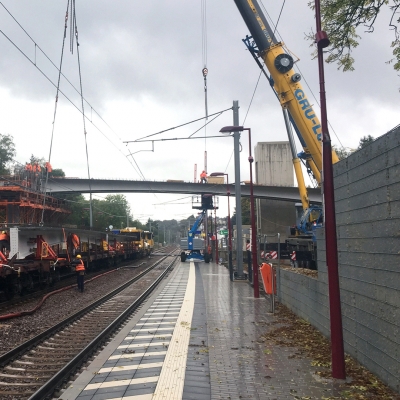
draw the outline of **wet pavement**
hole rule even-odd
[[[253,288],[246,282],[240,281],[230,282],[228,271],[225,267],[214,264],[196,264],[196,268],[201,272],[207,309],[207,325],[211,390],[211,399],[321,399],[339,395],[342,390],[340,382],[329,380],[323,382],[320,378],[314,375],[316,371],[308,358],[295,358],[296,348],[281,347],[265,340],[262,336],[276,326],[276,318],[270,312],[270,301],[261,295],[259,299],[253,297]]]

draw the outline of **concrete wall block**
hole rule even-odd
[[[397,338],[386,334],[382,334],[379,328],[382,323],[387,326],[391,324],[389,324],[384,322],[377,316],[357,308],[356,313],[357,329],[356,333],[361,339],[374,344],[374,346],[379,347],[380,349],[388,354],[393,354],[393,353],[398,345],[398,341]],[[392,328],[388,328],[393,332],[396,332],[392,324]],[[381,345],[376,344],[381,340]]]
[[[376,271],[371,268],[366,268],[357,266],[347,265],[345,269],[344,267],[340,275],[341,279],[352,280],[356,282],[351,282],[351,284],[356,285],[360,282],[366,282],[372,284],[376,284]]]
[[[390,201],[389,196],[389,187],[398,183],[393,183],[389,185],[386,178],[386,170],[381,175],[383,176],[377,176],[375,180],[375,175],[369,179],[365,179],[354,184],[348,186],[348,195],[349,199],[354,199],[359,200],[358,196],[364,197],[368,200],[375,193],[381,196],[377,201],[380,203]],[[351,207],[354,202],[349,201]],[[371,200],[374,201],[375,197]]]
[[[400,180],[400,164],[398,164],[387,168],[387,174],[388,174],[386,182],[389,185],[395,184],[399,182]],[[398,157],[400,158],[400,154]]]
[[[392,218],[400,218],[400,201],[394,201],[389,203],[389,217]]]
[[[397,145],[398,146],[389,147],[389,149],[387,153],[387,167],[389,168],[394,167],[397,169],[399,168],[400,162],[400,155],[399,146]]]
[[[367,253],[362,252],[358,252],[343,250],[342,245],[337,247],[340,248],[339,257],[339,275],[342,275],[342,271],[343,271],[349,266],[361,267],[368,268],[375,268],[377,265],[375,259],[375,254],[372,255]]]
[[[353,349],[352,356],[355,352],[357,347],[357,343],[358,337],[354,332],[355,331],[348,330],[344,323],[343,326],[343,338],[345,350],[345,352],[349,352],[348,347],[349,346]]]
[[[349,210],[356,210],[358,209],[387,203],[387,193],[386,186],[382,187],[384,188],[379,188],[379,190],[369,190],[364,193],[351,196],[348,200],[349,204]]]
[[[343,290],[351,291],[356,294],[364,295],[367,294],[367,296],[373,299],[375,298],[375,294],[376,288],[374,284],[369,283],[360,281],[356,281],[351,279],[342,279],[340,282],[340,288]]]
[[[360,310],[365,312],[376,317],[380,321],[385,321],[390,324],[394,325],[395,327],[400,328],[400,308],[394,305],[378,299],[373,298],[370,293],[366,294],[358,294],[354,293],[354,304],[355,310]],[[386,297],[387,291],[384,287],[379,289],[377,289],[377,293],[382,292],[384,300]]]
[[[336,209],[342,200],[346,201],[348,197],[349,189],[348,185],[344,185],[340,187],[335,187],[334,191],[335,195],[335,207]]]
[[[342,160],[333,165],[333,173],[335,183],[338,180],[343,179],[343,176],[346,176],[348,171],[347,158],[346,158]]]
[[[387,201],[390,202],[395,201],[399,201],[400,199],[400,182],[395,182],[388,185],[387,196]]]
[[[391,238],[393,237],[386,238],[382,238],[379,237],[375,238],[357,238],[347,239],[345,243],[346,251],[351,252],[364,252],[368,254],[381,253],[393,254],[393,251],[398,248],[399,244],[399,238]],[[342,242],[341,247],[342,249]]]
[[[377,139],[372,143],[350,155],[347,159],[348,160],[347,164],[350,171],[361,165],[367,164],[372,160],[378,157],[384,153],[388,150],[386,141],[387,140],[383,137]]]
[[[383,152],[379,157],[372,159],[364,159],[364,163],[361,164],[354,168],[349,170],[348,182],[350,187],[353,187],[358,181],[363,180],[369,177],[373,177],[377,174],[384,172],[387,166],[387,154]]]
[[[399,290],[393,289],[389,287],[384,287],[386,288],[378,289],[383,291],[385,296],[385,303],[393,306],[397,308],[400,308],[400,294]]]
[[[400,126],[397,127],[386,134],[384,136],[387,144],[386,145],[389,152],[390,150],[400,146]]]
[[[374,221],[362,221],[358,224],[354,224],[342,225],[337,227],[338,236],[342,240],[349,238],[359,237],[362,238],[374,238],[378,236],[382,238],[393,237],[400,239],[400,219],[384,219],[386,220]]]
[[[335,199],[338,198],[342,198],[340,194],[338,194],[342,192],[346,194],[348,185],[348,180],[346,175],[340,175],[340,176],[335,178],[334,183]]]
[[[365,362],[366,362],[365,366],[373,372],[379,376],[381,375],[385,376],[385,372],[386,372],[393,377],[397,377],[399,380],[397,373],[399,365],[399,361],[394,360],[392,356],[382,351],[377,347],[375,347],[370,341],[359,340],[357,344],[357,350],[366,356]],[[389,378],[386,376],[386,380]]]
[[[397,202],[389,203],[386,202],[368,206],[362,203],[360,197],[359,200],[358,207],[354,208],[354,202],[351,207],[346,214],[344,219],[341,215],[340,221],[340,225],[347,224],[357,224],[361,222],[366,222],[370,221],[383,220],[391,217],[395,217],[397,212],[397,217],[400,217],[400,201],[397,209],[393,210]]]
[[[335,210],[336,216],[340,215],[340,214],[349,212],[351,209],[349,207],[348,195],[347,197],[342,196],[342,198],[337,198],[335,192]]]
[[[376,284],[384,288],[389,288],[394,290],[398,292],[397,296],[400,297],[400,269],[399,267],[398,271],[392,271],[380,270],[376,272]],[[398,255],[397,265],[399,266],[400,264],[400,255]]]

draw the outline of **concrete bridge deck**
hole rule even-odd
[[[89,179],[69,178],[50,179],[47,185],[47,191],[50,194],[74,192],[83,193],[164,193],[191,194],[196,195],[209,193],[214,195],[223,196],[227,196],[227,184],[205,184],[182,182],[168,182],[146,181],[124,180],[91,179],[89,184]],[[294,202],[300,202],[298,187],[268,186],[254,185],[254,197],[261,199],[273,199]],[[311,203],[318,204],[322,202],[321,189],[308,188],[308,195]],[[241,185],[241,191],[242,197],[250,197],[250,185]],[[235,197],[235,186],[230,183],[229,188],[231,197]]]

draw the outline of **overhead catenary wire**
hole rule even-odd
[[[0,4],[15,22],[22,30],[25,34],[32,42],[34,45],[35,61],[33,62],[2,32],[5,37],[23,54],[36,66],[36,50],[39,50],[43,55],[57,70],[66,81],[75,91],[75,92],[79,94],[79,90],[75,86],[68,78],[65,74],[64,75],[58,66],[54,63],[46,53],[40,46],[31,36],[21,24],[4,5],[1,1]],[[95,113],[102,122],[109,128],[111,132],[115,134],[119,140],[123,140],[121,138],[103,118],[91,104],[88,100],[84,98],[85,101],[91,109],[91,111]],[[63,94],[68,100],[68,97]],[[90,121],[92,124],[92,117]],[[93,124],[97,128],[97,127]]]
[[[133,140],[127,141],[122,142],[124,143],[129,143],[142,141],[144,139],[158,135],[178,128],[197,122],[206,118],[207,117],[201,117],[196,119],[195,119],[185,123],[169,128],[143,137]],[[213,116],[217,115],[218,116],[227,111],[232,110],[232,107],[219,111],[208,116]]]
[[[61,54],[60,61],[60,65],[58,69],[59,72],[56,92],[54,109],[51,136],[49,154],[48,161],[49,165],[51,162],[51,158],[53,141],[55,125],[57,111],[58,99],[60,84],[61,74],[63,59],[65,43],[67,27],[68,18],[69,0],[67,2],[67,7],[65,16],[64,29]],[[43,205],[42,214],[41,218],[40,225],[44,225],[44,215],[46,199],[46,195],[43,198]],[[46,167],[46,176],[44,189],[44,193],[46,193],[47,186],[49,177],[49,171]]]

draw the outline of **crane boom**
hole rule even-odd
[[[305,143],[304,149],[307,154],[312,160],[318,171],[315,171],[314,175],[320,175],[322,168],[322,141],[321,124],[308,99],[300,83],[301,76],[293,70],[293,66],[294,62],[292,56],[285,52],[282,42],[278,41],[275,36],[256,0],[234,0],[258,48],[260,55],[271,75],[273,82],[273,86],[282,107],[288,110],[302,137]],[[333,163],[338,161],[337,155],[333,151],[332,158]]]

